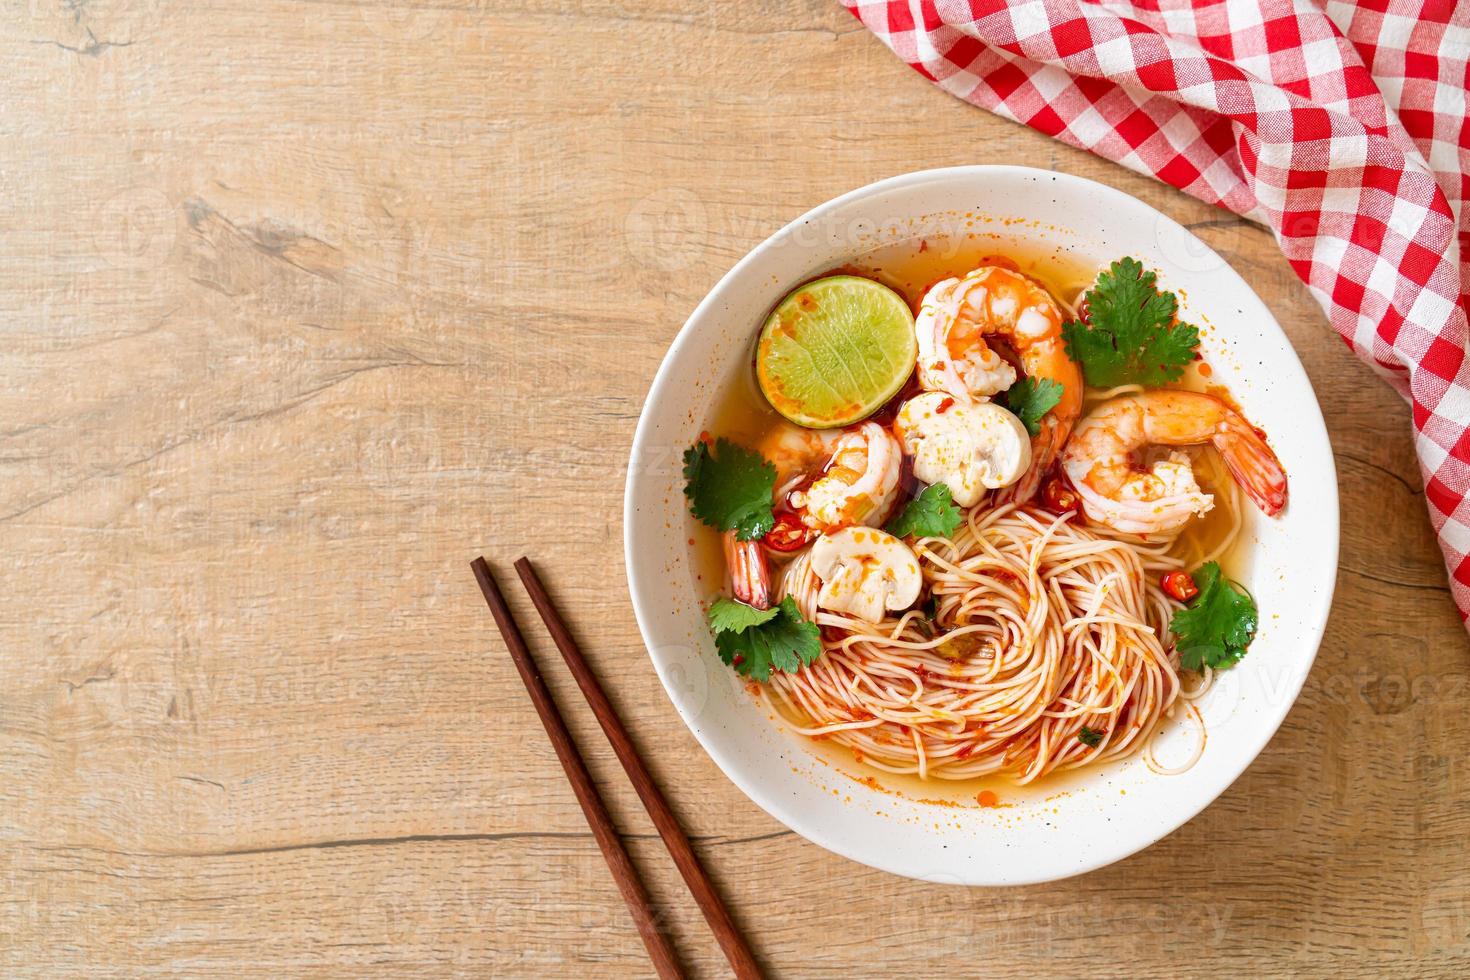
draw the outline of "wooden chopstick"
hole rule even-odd
[[[682,980],[684,975],[667,936],[659,930],[647,893],[620,839],[597,789],[504,599],[484,558],[479,556],[470,564],[513,660],[575,793],[594,836],[607,862],[657,972],[664,980]]]
[[[528,559],[522,556],[514,566],[541,617],[628,775],[687,885],[705,916],[736,977],[742,980],[759,980],[763,975],[743,937],[701,864],[666,800],[649,773],[630,737]]]

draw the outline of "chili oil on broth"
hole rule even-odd
[[[906,299],[916,314],[928,288],[943,279],[961,277],[983,265],[996,263],[1010,265],[1042,285],[1069,311],[1096,277],[1099,266],[1059,246],[1045,248],[1032,244],[1021,244],[994,233],[968,233],[958,238],[930,237],[886,245],[865,253],[842,268],[846,272],[874,279],[892,288]]]
[[[942,279],[960,277],[986,263],[1008,264],[1042,284],[1069,312],[1095,280],[1101,266],[1058,248],[1022,247],[997,235],[971,233],[958,238],[923,238],[882,246],[810,279],[836,274],[860,275],[883,283],[902,295],[916,314],[927,289]],[[1143,763],[1138,753],[1122,758],[1048,773],[1026,785],[1003,773],[958,779],[892,773],[860,761],[852,750],[820,736],[810,738],[789,729],[809,725],[812,720],[792,714],[794,707],[762,694],[759,684],[745,683],[767,710],[770,719],[819,763],[862,785],[911,800],[955,807],[1028,805],[1043,802],[1087,785],[1109,784],[1122,768]],[[1215,497],[1215,506],[1203,517],[1193,519],[1179,535],[1171,552],[1190,558],[1192,570],[1200,557],[1214,557],[1228,577],[1239,580],[1246,565],[1249,513],[1241,511],[1241,498],[1213,448],[1190,449],[1200,487]],[[705,428],[709,434],[754,449],[774,427],[791,425],[773,409],[759,390],[753,360],[760,322],[750,325],[750,358],[723,385]],[[719,534],[701,526],[692,541],[694,567],[707,598],[730,591]],[[1221,389],[1197,363],[1173,387],[1221,395]],[[1194,724],[1178,700],[1172,713],[1161,720],[1159,732]],[[909,480],[895,511],[921,487]],[[1244,518],[1245,523],[1227,551],[1220,547]],[[1087,408],[1102,393],[1089,388]],[[779,578],[780,566],[773,568],[773,579]],[[896,397],[908,397],[908,387]]]

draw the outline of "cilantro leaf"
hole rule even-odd
[[[718,601],[710,608],[710,624],[715,633],[716,649],[723,662],[734,667],[739,674],[761,682],[768,681],[772,668],[790,673],[814,662],[823,653],[818,626],[803,617],[791,596],[786,596],[764,621],[753,622],[741,630],[728,629],[738,621],[737,616],[750,622],[759,611],[753,610],[749,613],[731,613]]]
[[[704,523],[721,531],[735,530],[740,541],[760,538],[772,529],[775,521],[771,504],[776,474],[775,467],[758,454],[720,437],[713,449],[702,440],[684,452],[685,495],[689,498],[691,513]]]
[[[1209,562],[1192,575],[1200,592],[1186,608],[1175,613],[1170,624],[1183,668],[1198,671],[1203,665],[1219,670],[1231,666],[1242,658],[1257,629],[1258,621],[1257,607],[1249,595],[1223,577],[1217,562]]]
[[[748,628],[766,623],[773,619],[779,612],[778,608],[760,610],[744,603],[721,596],[713,602],[708,611],[708,618],[711,629],[716,632],[740,632]]]
[[[1077,739],[1083,744],[1089,747],[1097,747],[1100,743],[1106,731],[1092,729],[1084,725],[1077,734]]]
[[[1111,264],[1085,296],[1090,322],[1067,321],[1062,328],[1070,356],[1082,365],[1087,384],[1107,388],[1133,383],[1156,386],[1178,379],[1192,359],[1199,342],[1198,330],[1192,325],[1175,322],[1177,303],[1174,294],[1157,289],[1155,272],[1145,271],[1137,259],[1125,258]]]
[[[1039,380],[1028,377],[1015,382],[1005,393],[1004,405],[1022,421],[1031,436],[1039,435],[1041,418],[1060,402],[1064,390],[1062,385],[1053,379],[1043,378]]]
[[[937,483],[927,487],[904,507],[903,511],[888,523],[886,530],[897,537],[914,536],[918,537],[935,536],[947,537],[955,532],[962,519],[962,512],[954,504],[950,488],[945,483]]]

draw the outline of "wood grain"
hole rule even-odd
[[[656,973],[663,980],[684,980],[685,976],[667,930],[662,927],[644,885],[609,814],[600,793],[542,677],[541,672],[485,558],[478,557],[470,564],[498,629],[587,820],[590,829],[606,861]],[[531,596],[539,611],[543,610],[544,596],[533,592]]]
[[[3,7],[0,166],[0,575],[0,971],[9,976],[647,976],[649,963],[464,565],[474,554],[535,556],[568,616],[598,634],[589,656],[764,966],[777,976],[1097,974],[1124,963],[1131,975],[1464,975],[1470,967],[1469,659],[1426,517],[1403,404],[1349,355],[1263,230],[942,95],[829,3],[519,0],[409,6],[272,0],[243,5],[126,0],[32,0]],[[734,260],[796,213],[867,181],[917,168],[976,162],[1023,162],[1107,181],[1191,226],[1249,279],[1291,335],[1317,389],[1337,451],[1344,529],[1337,603],[1303,698],[1258,762],[1208,811],[1133,860],[1060,884],[997,892],[929,887],[854,866],[786,832],[727,783],[682,727],[649,667],[625,597],[618,521],[626,451],[652,373],[682,319]],[[722,977],[725,962],[588,712],[567,718],[690,971]],[[548,679],[563,705],[577,703],[571,679],[557,670]]]
[[[662,791],[654,781],[633,740],[530,560],[521,556],[513,566],[548,633],[620,763],[695,902],[702,913],[737,980],[764,980],[764,974],[739,930]],[[495,616],[503,634],[508,612],[501,600]],[[476,576],[482,578],[488,574],[483,559],[477,559]],[[512,645],[518,664],[529,657]],[[544,717],[544,707],[537,705]]]

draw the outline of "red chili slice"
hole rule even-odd
[[[1079,510],[1079,499],[1077,493],[1060,477],[1053,477],[1044,484],[1042,491],[1042,503],[1045,508],[1058,514]]]
[[[1171,597],[1181,602],[1190,600],[1199,594],[1199,590],[1193,579],[1188,573],[1181,570],[1177,570],[1163,574],[1161,578],[1161,587]]]
[[[774,527],[762,538],[762,543],[772,550],[780,552],[793,552],[805,546],[811,538],[812,532],[801,521],[798,515],[792,512],[784,512],[777,515]]]

